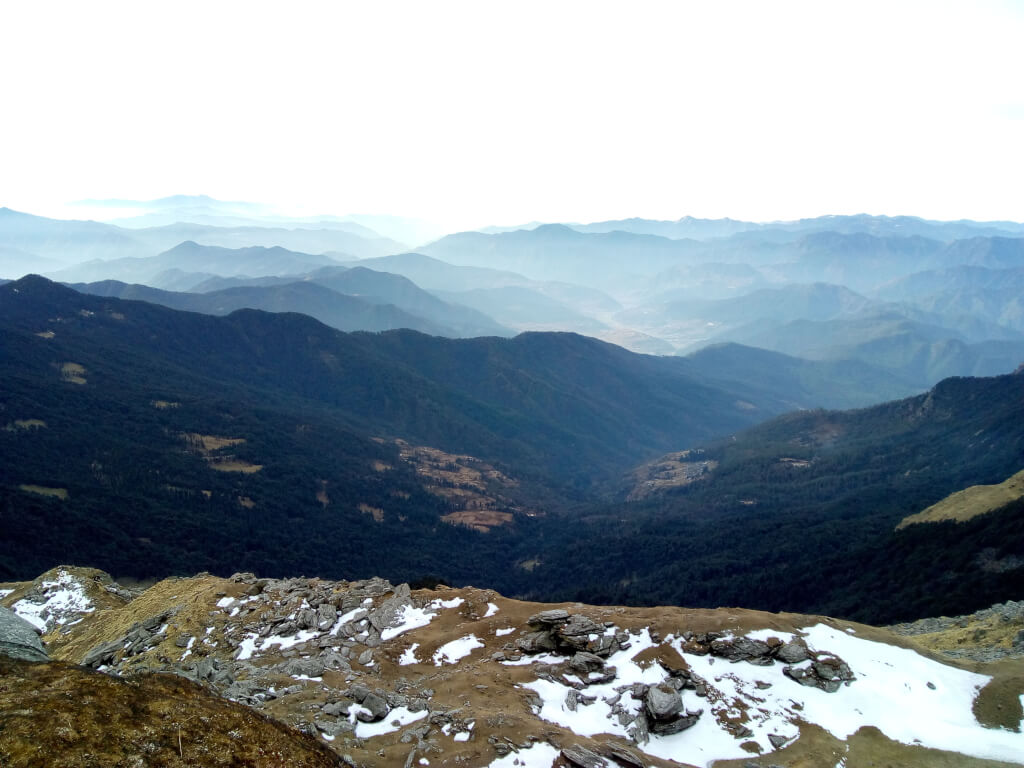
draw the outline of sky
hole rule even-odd
[[[0,205],[55,216],[67,202],[88,198],[150,199],[175,194],[207,194],[221,199],[262,201],[291,214],[388,213],[425,218],[455,228],[534,221],[593,221],[614,218],[730,217],[760,221],[861,212],[945,219],[1024,220],[1024,1],[834,2],[481,2],[102,2],[13,2],[0,5]]]

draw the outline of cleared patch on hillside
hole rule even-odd
[[[55,333],[51,331],[42,331],[34,333],[38,337],[49,340],[55,337]]]
[[[411,445],[402,440],[396,440],[402,460],[412,464],[427,491],[446,500],[451,511],[441,517],[444,522],[455,525],[464,525],[484,533],[494,528],[513,523],[516,513],[532,516],[537,513],[520,507],[505,495],[519,487],[519,483],[478,458],[467,455],[451,454],[432,447]]]
[[[897,530],[913,524],[947,521],[965,521],[998,509],[1024,496],[1024,469],[1001,483],[993,485],[976,485],[954,493],[922,511],[904,518],[897,526]]]
[[[86,371],[85,367],[80,364],[72,362],[62,362],[58,367],[61,379],[64,381],[80,385],[86,384],[87,380],[85,377]]]
[[[160,410],[173,409],[180,407],[180,403],[171,401],[161,400],[151,400],[151,405],[155,408]]]
[[[18,489],[26,492],[44,496],[54,497],[63,500],[67,500],[69,496],[67,489],[63,488],[56,488],[30,484],[21,484]]]
[[[628,481],[630,489],[626,497],[630,501],[642,499],[665,491],[672,488],[682,487],[707,478],[718,466],[718,461],[701,459],[704,450],[696,449],[667,454],[634,470]]]
[[[22,419],[20,420],[15,420],[7,424],[4,429],[9,432],[26,431],[37,429],[42,429],[47,427],[47,423],[39,419]]]
[[[210,468],[220,472],[229,472],[249,474],[261,471],[264,466],[249,462],[229,453],[224,450],[246,443],[245,439],[225,437],[195,433],[182,433],[182,437],[191,450],[203,456]]]
[[[365,503],[361,503],[357,506],[360,512],[371,515],[375,521],[379,523],[383,521],[384,517],[384,510],[380,508],[369,505]]]

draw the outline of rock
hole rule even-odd
[[[694,712],[688,712],[673,719],[668,721],[649,721],[649,732],[659,735],[670,735],[678,733],[691,727],[697,723],[703,711],[698,711]]]
[[[546,651],[553,651],[557,650],[557,643],[550,633],[545,631],[539,631],[530,633],[516,640],[516,647],[525,653],[534,654],[540,653]]]
[[[600,746],[600,752],[621,765],[628,766],[631,768],[643,768],[646,764],[640,756],[624,747],[618,745],[614,743],[606,743]]]
[[[776,734],[769,734],[768,738],[774,749],[778,750],[785,746],[792,738]]]
[[[123,648],[123,639],[119,638],[96,646],[86,653],[82,660],[82,665],[87,667],[96,668],[104,664],[108,664],[112,662],[117,652]]]
[[[576,653],[569,662],[569,668],[582,674],[602,669],[605,663],[603,659],[596,655],[585,651],[581,651]]]
[[[357,719],[363,722],[376,722],[385,718],[389,711],[386,701],[381,696],[371,692],[359,703],[364,708],[357,713]]]
[[[766,642],[745,637],[738,637],[730,639],[717,639],[712,642],[710,648],[711,654],[733,661],[751,661],[767,659],[770,664],[770,648]]]
[[[583,635],[595,634],[602,635],[604,632],[604,628],[589,618],[580,614],[576,614],[571,616],[556,629],[557,634],[565,638],[573,637]]]
[[[317,612],[312,609],[308,608],[297,612],[295,624],[298,629],[316,629],[318,625],[318,619]]]
[[[607,768],[608,762],[598,754],[586,748],[579,745],[572,745],[561,750],[561,756],[570,764],[582,768]]]
[[[551,627],[566,622],[570,616],[567,610],[561,609],[550,609],[528,617],[527,623],[531,626],[544,626]]]
[[[337,610],[332,604],[325,602],[319,605],[316,610],[317,618],[317,628],[320,630],[325,630],[329,628],[335,623],[337,616]]]
[[[347,716],[349,711],[350,703],[337,701],[325,704],[321,708],[321,712],[326,715],[332,717]]]
[[[810,654],[805,641],[801,638],[797,638],[789,642],[785,643],[776,650],[775,655],[782,662],[788,664],[797,664],[810,658]]]
[[[7,608],[0,606],[0,655],[30,661],[49,661],[48,655],[35,628],[15,613]]]
[[[410,589],[407,583],[394,588],[392,596],[373,609],[369,614],[369,620],[372,627],[377,630],[378,635],[385,629],[396,625],[399,617],[403,611],[404,607],[412,604]]]
[[[825,655],[820,655],[810,666],[801,668],[788,666],[783,668],[783,674],[804,686],[817,687],[822,690],[830,693],[838,690],[842,683],[854,681],[855,677],[846,663],[837,657]]]
[[[359,656],[357,660],[359,664],[365,666],[369,664],[373,661],[373,650],[368,648],[362,652]]]
[[[187,648],[190,640],[193,639],[191,635],[187,634],[180,634],[177,638],[174,645],[178,648]]]
[[[669,685],[663,683],[649,687],[644,697],[645,710],[649,717],[657,721],[665,721],[673,719],[683,710],[682,698],[679,692]]]
[[[316,677],[322,676],[325,669],[325,663],[323,658],[304,658],[292,659],[278,666],[284,674],[297,676]]]
[[[579,695],[578,691],[574,689],[570,689],[567,693],[564,703],[566,709],[571,712],[576,712],[579,700]]]

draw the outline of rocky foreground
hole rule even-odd
[[[1024,764],[1024,660],[1009,657],[990,663],[951,659],[888,630],[820,617],[729,609],[630,608],[522,603],[476,588],[415,590],[378,579],[356,582],[258,578],[250,574],[167,579],[143,591],[124,589],[100,571],[62,566],[29,583],[0,585],[0,657],[0,759],[2,765],[71,765],[162,765],[543,766],[854,766],[863,765],[978,766]]]

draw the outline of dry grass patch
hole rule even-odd
[[[384,518],[384,510],[380,508],[369,505],[365,503],[360,503],[358,506],[359,511],[365,514],[370,514],[376,522],[381,523]]]
[[[456,525],[466,525],[482,532],[513,522],[515,512],[529,513],[518,507],[502,494],[518,487],[518,482],[477,458],[469,455],[451,454],[429,446],[413,446],[402,440],[396,440],[402,460],[412,464],[426,491],[445,499],[453,509],[451,513],[441,516],[442,521]]]
[[[71,362],[64,362],[59,365],[60,376],[63,381],[83,385],[87,383],[85,376],[86,371],[85,367],[77,363]]]
[[[15,420],[5,426],[5,431],[12,432],[20,430],[30,430],[47,428],[47,423],[39,419],[25,419],[21,420]]]
[[[993,485],[976,485],[954,493],[942,500],[920,512],[905,518],[897,525],[897,530],[913,524],[943,521],[947,520],[964,521],[983,514],[994,511],[1024,496],[1024,469],[1001,483]]]
[[[49,340],[55,337],[55,333],[52,331],[42,331],[34,333],[38,337]]]
[[[55,488],[29,484],[23,484],[18,487],[22,491],[39,495],[53,497],[63,500],[67,500],[69,496],[67,489],[63,488]]]
[[[151,400],[151,405],[155,408],[160,410],[173,409],[180,407],[180,402],[175,402],[163,400]]]
[[[221,449],[246,443],[243,438],[229,438],[210,435],[204,435],[197,433],[183,433],[182,437],[189,445],[193,449],[205,455]]]
[[[699,457],[704,451],[685,450],[665,455],[654,461],[643,465],[634,471],[631,478],[632,489],[628,495],[626,500],[639,500],[671,488],[681,487],[698,481],[705,478],[718,467],[718,462],[713,460],[703,460]]]
[[[262,471],[263,465],[254,464],[232,457],[211,457],[207,459],[209,467],[217,471],[224,472],[232,472],[250,474]]]

